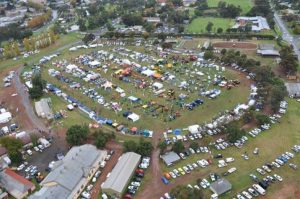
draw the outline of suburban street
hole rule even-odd
[[[280,29],[282,33],[282,39],[286,41],[292,45],[296,55],[297,55],[298,59],[299,61],[300,59],[300,51],[298,45],[298,44],[300,41],[300,37],[298,36],[294,36],[290,33],[289,32],[284,22],[275,10],[274,15],[274,19],[276,23]]]

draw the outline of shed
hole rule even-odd
[[[134,173],[135,170],[140,162],[141,157],[140,155],[133,152],[127,152],[120,157],[117,164],[115,166],[111,172],[109,176],[101,186],[103,192],[111,196],[115,197],[120,198],[127,187],[127,185],[130,181],[131,178]]]
[[[167,153],[166,152],[163,156],[162,154],[161,157],[164,162],[167,166],[169,166],[174,165],[172,164],[180,160],[180,158],[178,154],[172,151]]]
[[[222,194],[227,192],[231,190],[232,186],[231,183],[227,180],[223,178],[221,178],[214,182],[210,185],[210,189],[216,194],[219,196]]]

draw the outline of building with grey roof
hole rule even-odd
[[[210,185],[210,188],[213,192],[219,196],[231,190],[232,188],[232,186],[230,182],[224,178],[221,178],[214,182]]]
[[[287,89],[289,96],[294,96],[292,97],[299,98],[300,96],[300,83],[285,83],[285,85]]]
[[[259,44],[257,51],[257,54],[260,54],[262,56],[280,56],[279,51],[274,48],[276,47],[272,44]]]
[[[139,164],[140,163],[141,155],[137,154],[133,152],[127,152],[120,157],[118,162],[115,166],[106,180],[101,186],[103,192],[113,197],[117,197],[120,198],[127,187],[127,185],[129,182],[135,171],[135,170]]]
[[[163,156],[162,154],[161,157],[164,162],[167,166],[170,166],[174,164],[172,163],[179,161],[180,159],[179,155],[176,153],[172,151],[167,153],[166,152]]]
[[[266,19],[266,18],[260,16],[252,17],[247,17],[241,16],[236,18],[236,22],[232,28],[235,29],[239,28],[240,27],[245,27],[246,24],[250,24],[251,26],[251,31],[256,32],[258,32],[266,30],[270,30],[269,24],[268,23]]]
[[[67,153],[63,160],[57,161],[54,166],[52,170],[48,175],[41,183],[42,188],[36,193],[29,197],[29,199],[54,199],[52,198],[61,199],[59,198],[70,199],[77,198],[83,190],[100,166],[100,163],[104,160],[107,155],[106,151],[99,150],[94,146],[89,144],[85,144],[85,145],[74,147]]]
[[[51,102],[51,99],[49,98],[44,98],[39,101],[35,102],[35,109],[38,116],[43,118],[47,118],[49,120],[54,118],[54,115],[50,106]]]

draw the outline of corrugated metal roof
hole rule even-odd
[[[42,186],[49,183],[49,186],[44,186],[41,190],[29,198],[32,199],[45,198],[44,195],[46,195],[50,198],[68,198],[72,191],[76,189],[76,187],[80,181],[87,177],[88,174],[96,160],[100,157],[106,158],[107,152],[98,150],[95,146],[88,144],[77,147],[73,147],[66,155],[63,160],[56,162],[52,171],[48,175],[41,183]],[[54,183],[52,187],[51,183]]]
[[[102,185],[102,188],[105,192],[105,189],[110,189],[115,191],[119,193],[122,193],[136,167],[139,163],[140,161],[141,155],[137,154],[133,152],[127,152],[121,156],[118,162],[114,168],[113,169],[110,175]]]

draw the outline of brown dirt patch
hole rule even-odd
[[[264,197],[261,198],[266,199],[300,199],[300,189],[299,185],[297,185],[288,183],[286,184],[285,184],[281,187],[277,189],[276,190],[276,191]]]
[[[213,44],[213,47],[218,48],[225,48],[242,49],[251,49],[253,50],[257,48],[257,44],[246,42],[218,42]]]

